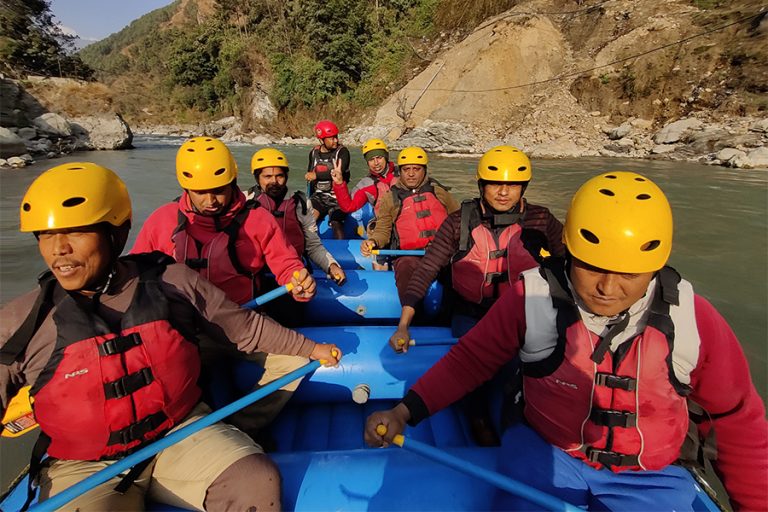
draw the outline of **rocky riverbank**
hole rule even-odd
[[[677,160],[739,168],[768,168],[768,117],[715,117],[704,111],[661,124],[647,119],[631,117],[620,123],[610,122],[614,118],[597,111],[589,112],[565,98],[547,98],[558,103],[558,109],[540,108],[531,112],[525,123],[513,130],[494,130],[466,124],[426,119],[415,127],[402,123],[374,124],[381,119],[371,119],[365,124],[345,130],[341,135],[342,142],[351,146],[358,146],[371,137],[383,138],[395,150],[412,145],[420,146],[431,152],[456,155],[477,155],[498,144],[509,144],[519,147],[534,158],[620,157]],[[47,109],[58,110],[48,94],[47,101],[40,101],[16,82],[0,78],[0,94],[14,101],[3,101],[0,110],[0,167],[22,167],[36,159],[57,157],[74,151],[130,148],[133,134],[179,136],[211,135],[230,143],[262,145],[313,145],[317,140],[310,138],[278,137],[243,130],[241,120],[233,116],[202,124],[137,125],[132,130],[119,114],[91,105],[92,116],[81,111],[65,115]],[[68,80],[47,79],[49,87],[65,88],[73,94],[88,94],[87,85]]]
[[[132,147],[133,135],[129,126],[119,113],[98,109],[90,110],[86,113],[64,114],[54,112],[38,98],[29,93],[21,83],[0,77],[0,96],[3,100],[0,104],[0,167],[22,168],[37,159],[57,157],[77,151],[127,149]],[[31,80],[46,81],[47,85],[57,90],[66,90],[72,94],[85,94],[94,85],[73,80],[49,78]]]

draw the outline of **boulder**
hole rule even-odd
[[[0,158],[5,158],[17,156],[26,153],[26,148],[23,140],[17,135],[7,128],[0,127]]]
[[[273,143],[271,139],[263,135],[257,135],[251,139],[251,144],[256,145],[270,145]]]
[[[611,140],[617,140],[625,138],[632,130],[632,126],[629,122],[625,122],[619,126],[613,129],[607,134]]]
[[[13,168],[19,168],[24,167],[28,164],[28,160],[25,159],[18,156],[14,156],[7,159],[7,165]]]
[[[76,147],[79,149],[110,150],[128,149],[132,147],[133,135],[130,128],[119,114],[98,116],[84,116],[75,118],[72,123],[77,139]]]
[[[757,121],[750,126],[749,130],[755,132],[764,133],[768,133],[768,118],[762,119]]]
[[[29,141],[37,137],[37,130],[32,127],[23,127],[18,129],[18,136],[26,141]]]
[[[749,165],[753,168],[768,168],[768,147],[760,147],[749,152],[746,156],[749,161]]]
[[[673,144],[659,144],[654,146],[651,150],[651,154],[664,154],[668,153],[673,152],[677,149],[677,145]]]
[[[72,128],[65,118],[56,113],[48,112],[34,119],[33,124],[39,132],[61,138],[72,136]]]
[[[663,127],[654,137],[654,142],[657,144],[669,144],[679,142],[687,131],[697,129],[701,127],[703,123],[699,120],[694,118],[689,118],[673,122]]]
[[[738,157],[739,158],[746,156],[746,153],[737,149],[733,148],[726,148],[719,151],[714,157],[722,163],[720,164],[728,166],[730,162]]]

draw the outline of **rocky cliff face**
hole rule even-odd
[[[731,8],[704,12],[687,1],[669,0],[608,1],[591,8],[584,3],[533,0],[519,3],[514,9],[484,23],[456,45],[440,54],[429,66],[379,108],[369,125],[352,132],[359,141],[371,135],[387,137],[398,145],[419,144],[436,151],[479,151],[501,141],[520,146],[536,156],[565,156],[594,155],[701,159],[708,162],[724,163],[715,153],[727,146],[746,156],[767,144],[762,119],[768,116],[768,19],[757,2],[731,2]],[[660,128],[679,119],[694,119],[673,141],[664,136],[653,138]],[[758,150],[752,163],[743,160],[743,166],[767,165]]]

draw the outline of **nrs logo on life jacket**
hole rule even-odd
[[[160,252],[128,257],[138,263],[140,271],[139,280],[132,302],[122,317],[119,332],[112,332],[104,320],[66,294],[54,305],[53,319],[58,331],[54,352],[29,393],[34,399],[35,416],[42,430],[51,439],[48,452],[51,457],[74,460],[96,460],[117,457],[162,435],[183,420],[198,402],[202,393],[196,384],[200,373],[200,361],[197,346],[185,338],[172,324],[168,301],[158,281],[171,259]],[[41,281],[41,289],[59,286],[49,272]],[[77,405],[78,414],[72,415],[70,409],[60,406],[63,399]]]

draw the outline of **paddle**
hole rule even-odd
[[[293,283],[289,283],[257,297],[246,303],[241,306],[243,308],[254,309],[272,300],[288,293],[293,289]]]
[[[380,249],[374,249],[370,251],[372,255],[377,255],[400,256],[425,256],[425,250],[402,250]]]
[[[253,392],[212,413],[168,434],[164,437],[116,462],[46,500],[30,508],[29,512],[39,512],[52,511],[60,508],[79,496],[116,476],[140,462],[153,456],[164,449],[221,420],[291,382],[302,377],[318,368],[324,362],[320,361],[313,361],[297,369]]]
[[[426,339],[417,342],[415,339],[411,339],[407,342],[409,346],[428,346],[451,345],[456,344],[459,338],[449,338],[447,339]],[[404,346],[406,341],[402,338],[397,341],[398,346]]]
[[[502,474],[487,469],[455,456],[449,454],[430,445],[411,439],[406,440],[405,436],[399,434],[393,437],[394,444],[437,462],[441,463],[466,474],[476,477],[510,493],[521,497],[548,509],[546,510],[573,512],[583,512],[580,508],[525,484],[512,479]],[[383,436],[387,431],[387,427],[380,423],[376,429],[377,433]]]

